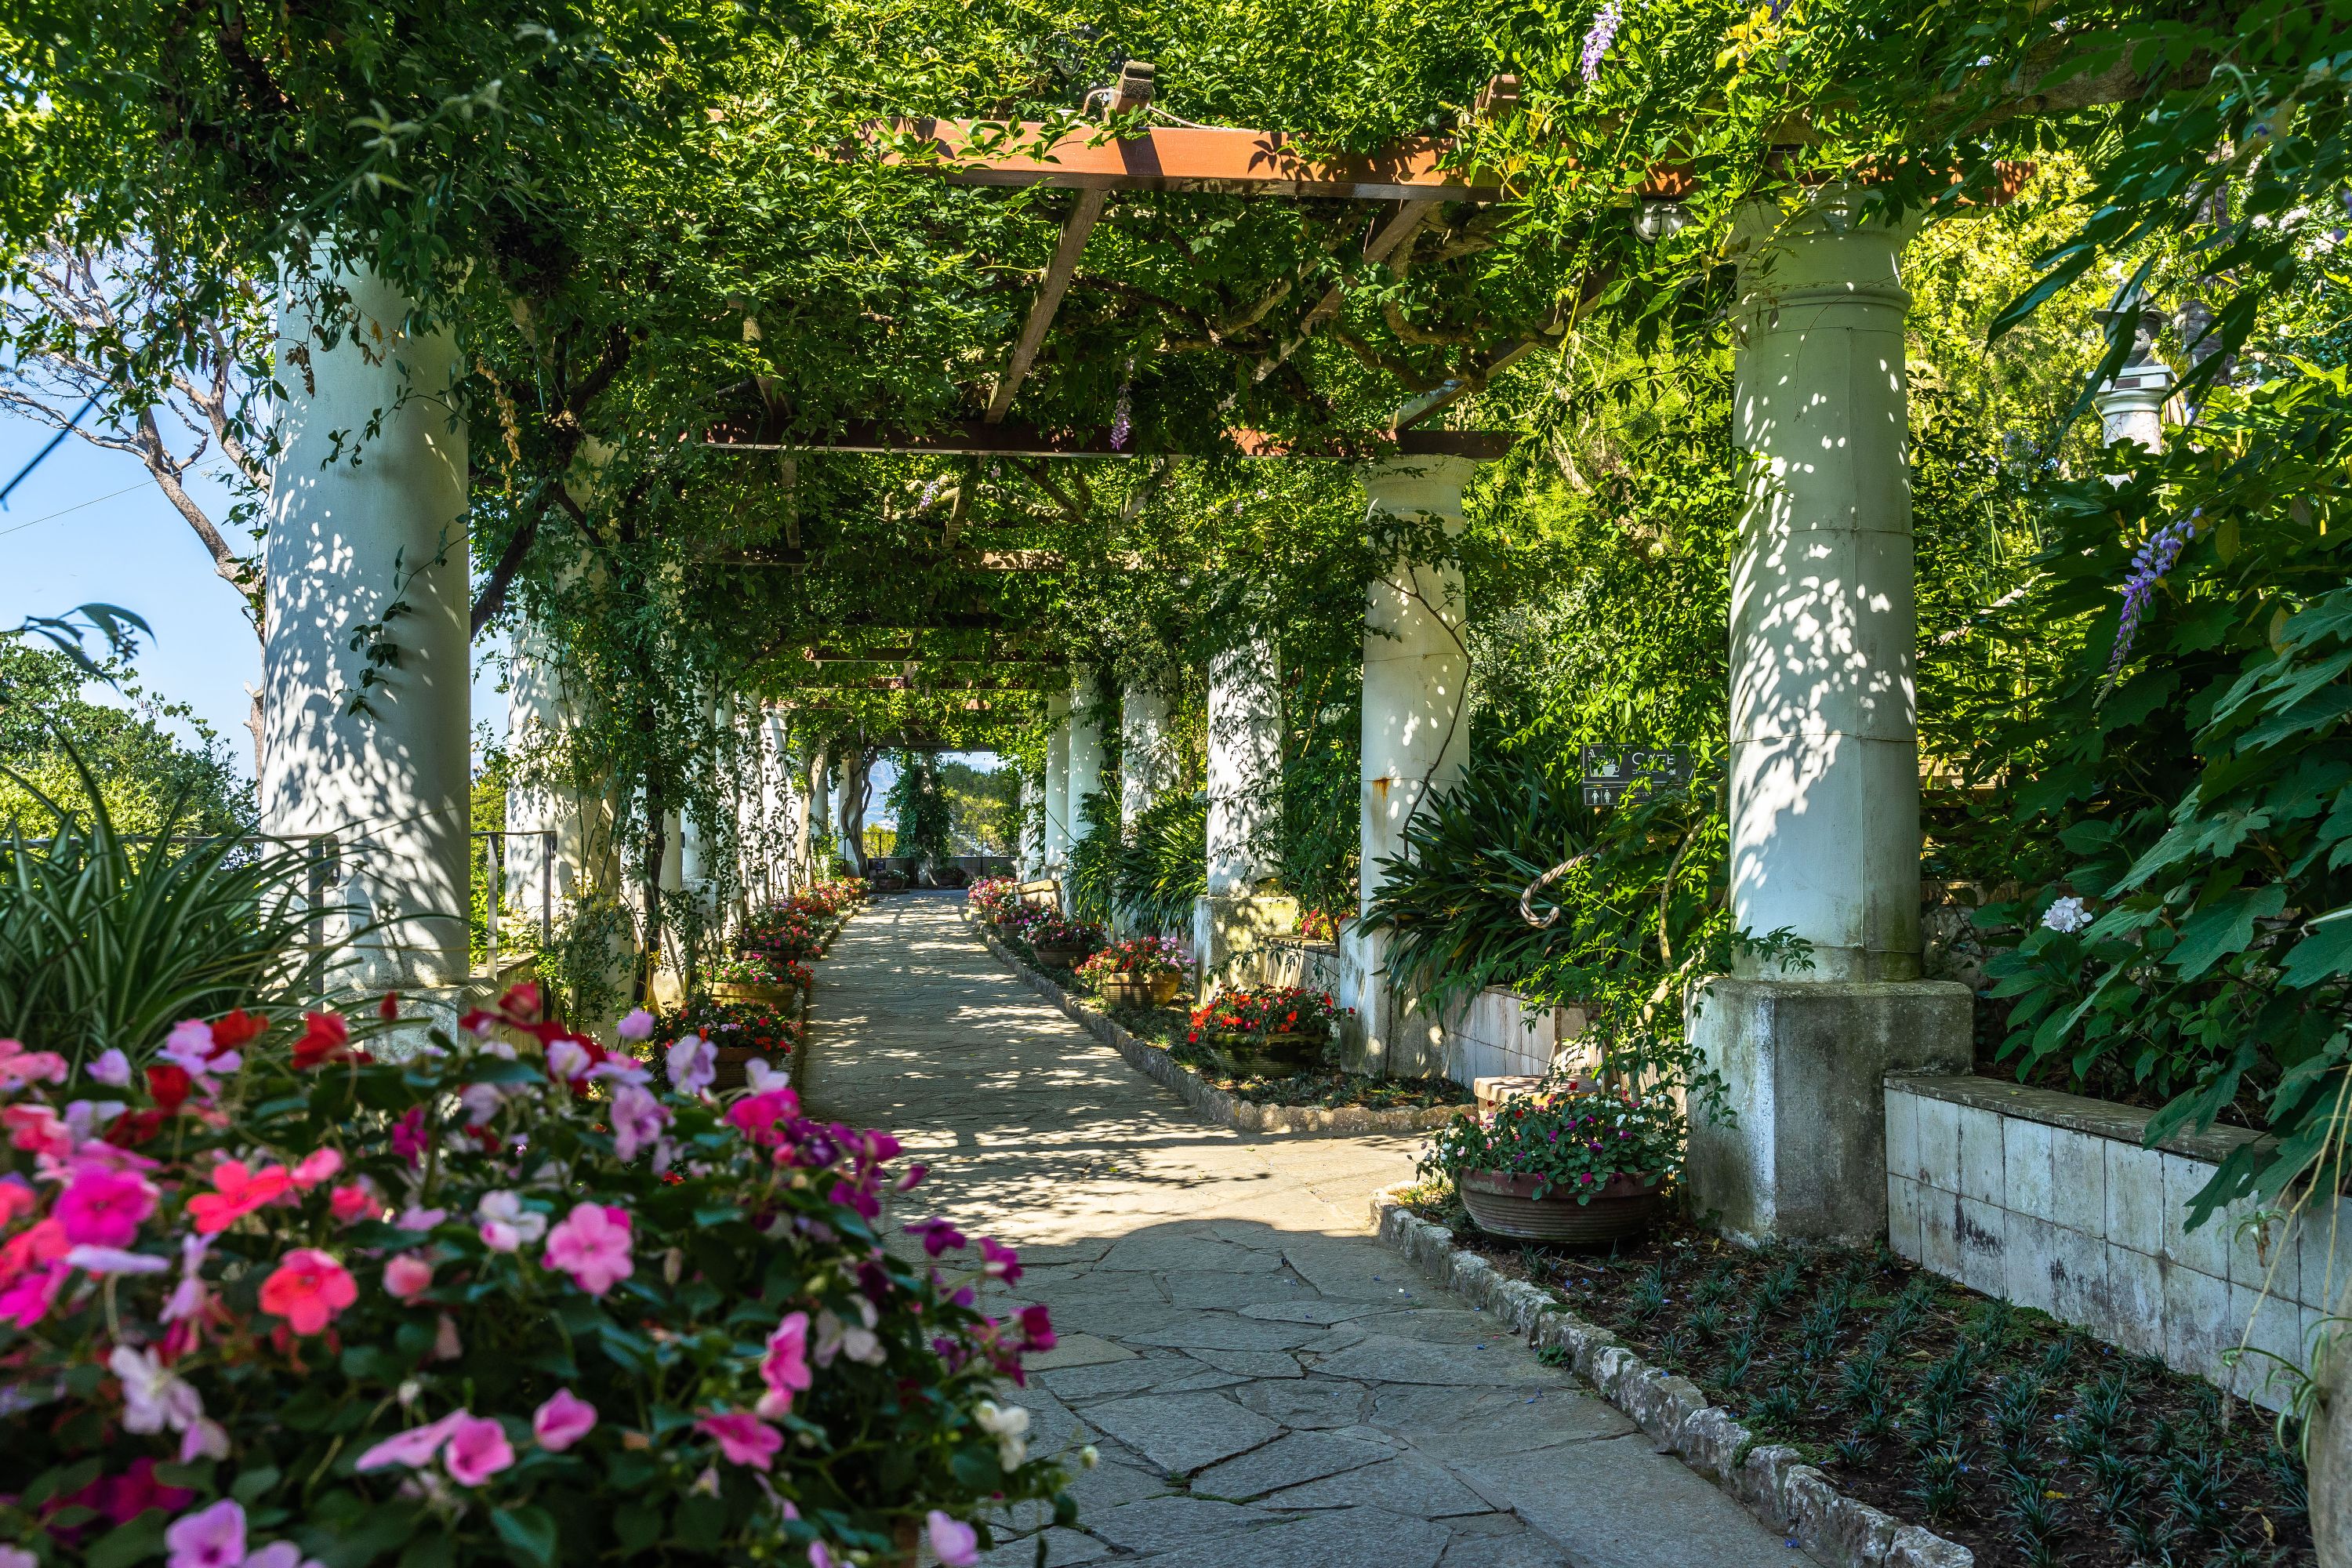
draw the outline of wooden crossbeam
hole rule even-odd
[[[1055,134],[1044,121],[1000,122],[935,119],[898,119],[890,129],[929,142],[942,177],[954,184],[1103,190],[1196,191],[1355,200],[1404,201],[1423,198],[1485,203],[1502,199],[1500,180],[1490,173],[1440,168],[1455,143],[1445,138],[1406,139],[1378,153],[1319,160],[1305,155],[1285,133],[1247,128],[1155,126],[1140,137],[1112,140],[1078,127]],[[1021,150],[1044,142],[1053,137],[1040,156]],[[911,162],[894,151],[884,155],[887,163]]]
[[[1043,652],[995,651],[971,655],[922,651],[912,646],[859,650],[821,645],[803,651],[803,659],[812,663],[954,663],[1064,666],[1068,663],[1067,655]]]
[[[1064,226],[1036,298],[1015,344],[1006,370],[994,389],[982,419],[989,425],[1001,423],[1031,367],[1075,273],[1088,236],[1106,208],[1111,186],[1089,186],[1081,191],[1076,206]],[[1134,111],[1149,103],[1155,87],[1155,68],[1147,61],[1127,61],[1118,82],[1108,92],[1107,113],[1113,116]]]
[[[1259,458],[1322,457],[1363,460],[1389,458],[1461,456],[1489,459],[1504,456],[1516,437],[1508,432],[1405,430],[1349,432],[1309,446],[1278,443],[1257,432],[1243,429],[1225,432],[1225,443],[1198,453],[1113,447],[1109,427],[1052,430],[1016,423],[990,425],[975,420],[938,422],[919,436],[887,428],[869,421],[848,421],[828,440],[791,439],[773,419],[756,425],[730,422],[713,426],[705,441],[708,446],[751,450],[782,449],[856,453],[925,453],[945,455],[1126,458],[1197,455]]]

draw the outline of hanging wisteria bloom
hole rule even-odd
[[[1123,450],[1131,434],[1131,381],[1135,362],[1130,356],[1125,363],[1122,381],[1118,392],[1109,441],[1113,450]]]
[[[2193,510],[2189,518],[2158,530],[2137,552],[2125,585],[2122,615],[2108,668],[2110,684],[2128,654],[2137,629],[2150,604],[2156,585],[2163,578],[2194,532],[2198,510]]]
[[[1596,83],[1603,58],[1612,46],[1622,21],[1622,12],[1619,0],[1607,0],[1594,20],[1582,46],[1581,72],[1586,84]]]

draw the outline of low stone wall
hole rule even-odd
[[[2318,1203],[2294,1221],[2242,1204],[2220,1211],[2195,1231],[2185,1230],[2189,1200],[2233,1149],[2257,1135],[2232,1128],[2170,1138],[2153,1150],[2141,1144],[2151,1112],[1973,1076],[1893,1076],[1886,1080],[1889,1243],[1899,1255],[1975,1289],[2049,1313],[2132,1352],[2152,1356],[2274,1409],[2287,1401],[2289,1382],[2263,1352],[2303,1368],[2318,1322],[2352,1271],[2352,1202]],[[2234,1371],[2221,1357],[2242,1343],[2250,1349]]]

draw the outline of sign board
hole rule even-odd
[[[1685,747],[1646,748],[1634,746],[1586,744],[1580,748],[1582,796],[1585,805],[1595,807],[1616,805],[1631,787],[1659,793],[1685,786],[1690,782],[1693,771],[1689,751]]]

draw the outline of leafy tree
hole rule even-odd
[[[238,775],[227,747],[183,705],[156,703],[133,685],[121,688],[129,709],[89,701],[81,695],[88,674],[63,653],[15,637],[0,637],[0,821],[19,820],[28,834],[45,834],[49,814],[34,792],[68,812],[87,812],[91,802],[76,753],[100,785],[116,832],[132,836],[170,830],[180,834],[232,835],[252,831],[257,817],[252,784]],[[164,727],[174,719],[192,726],[198,739],[192,748]],[[121,672],[120,660],[105,668]]]

